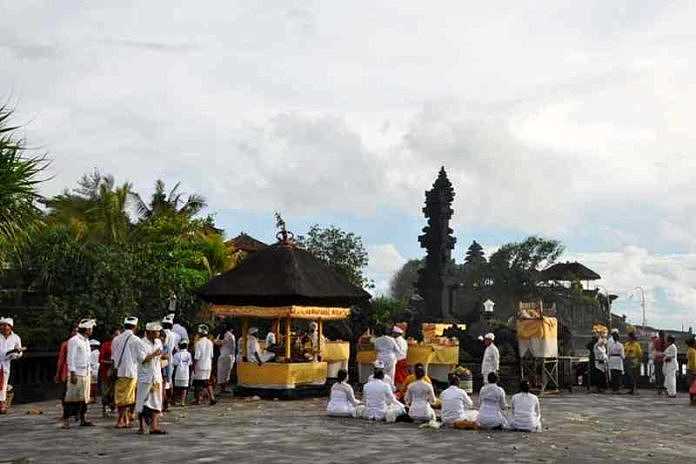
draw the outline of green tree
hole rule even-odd
[[[17,126],[11,125],[10,120],[13,114],[12,109],[2,105],[0,109],[0,264],[7,258],[7,254],[11,252],[16,254],[19,248],[29,235],[42,221],[42,213],[38,206],[41,197],[38,191],[38,185],[46,179],[41,176],[49,163],[45,156],[28,155],[25,145],[24,140],[17,136]]]
[[[392,277],[390,281],[390,296],[404,303],[408,302],[415,292],[415,283],[418,278],[418,271],[423,268],[424,264],[422,259],[413,259],[406,262]]]
[[[189,195],[184,199],[185,194],[180,191],[180,183],[176,183],[174,187],[167,193],[165,184],[162,180],[158,179],[155,184],[155,190],[147,204],[137,193],[132,193],[135,200],[137,212],[141,218],[147,219],[160,216],[181,216],[190,219],[199,214],[207,205],[203,196],[196,194]]]
[[[335,226],[323,228],[318,225],[313,225],[306,234],[299,236],[297,241],[299,246],[305,249],[324,262],[333,267],[355,285],[365,288],[374,288],[373,282],[366,277],[364,273],[368,263],[368,255],[363,244],[361,237],[353,233],[346,232]]]

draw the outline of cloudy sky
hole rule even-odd
[[[312,223],[335,224],[362,235],[371,253],[370,273],[383,291],[391,274],[408,258],[422,256],[416,238],[424,221],[421,214],[424,190],[430,187],[441,165],[445,165],[456,190],[454,226],[458,242],[455,255],[459,261],[473,238],[490,248],[534,233],[562,240],[567,246],[567,259],[579,258],[603,275],[602,285],[621,296],[614,308],[636,322],[640,319],[639,299],[629,293],[640,284],[648,293],[648,322],[674,328],[696,324],[696,134],[694,123],[696,100],[696,3],[625,0],[478,2],[368,1],[266,1],[244,2],[113,1],[54,2],[0,0],[0,96],[15,104],[29,142],[51,154],[53,180],[44,188],[47,195],[73,185],[82,173],[96,167],[148,194],[155,179],[182,183],[186,191],[203,193],[229,236],[243,230],[267,241],[273,237],[273,211],[281,210],[292,229],[302,232]]]

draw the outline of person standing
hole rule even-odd
[[[628,334],[629,339],[624,346],[625,356],[625,371],[630,390],[630,394],[636,394],[638,380],[640,373],[640,368],[643,358],[643,352],[640,344],[637,340],[635,331]]]
[[[514,395],[511,401],[512,411],[511,428],[515,430],[527,432],[542,432],[540,406],[538,397],[530,392],[530,387],[527,380],[520,381],[520,392]]]
[[[376,360],[381,362],[384,366],[385,378],[388,378],[393,392],[395,388],[394,380],[397,357],[400,351],[399,347],[393,337],[389,336],[384,333],[384,329],[382,329],[382,334],[374,340],[373,344],[376,352]]]
[[[63,429],[70,429],[70,418],[79,416],[81,426],[93,426],[94,424],[86,420],[87,405],[90,401],[91,382],[90,377],[91,350],[89,340],[96,322],[92,319],[82,319],[78,325],[78,333],[70,339],[68,343],[67,362],[69,377],[66,388],[66,392],[63,405]]]
[[[398,386],[402,385],[409,374],[407,358],[408,350],[408,344],[403,335],[403,331],[399,326],[394,326],[392,330],[392,335],[399,349],[399,350],[396,356],[394,383]]]
[[[236,339],[232,331],[230,326],[226,324],[224,331],[225,332],[217,336],[216,343],[219,347],[219,355],[217,363],[217,383],[220,388],[220,393],[230,393],[231,391],[229,387],[232,370],[235,362],[236,344]],[[269,335],[273,334],[271,331]]]
[[[6,317],[0,318],[0,414],[7,414],[7,396],[8,384],[10,373],[11,362],[21,357],[23,353],[20,337],[13,332],[14,322],[12,318]]]
[[[495,337],[493,333],[487,333],[484,337],[485,350],[483,356],[481,368],[484,384],[488,383],[488,374],[493,373],[497,373],[499,369],[500,357],[499,351],[494,343]]]
[[[625,359],[624,347],[619,338],[620,336],[618,331],[612,333],[611,337],[613,342],[608,349],[608,367],[611,374],[610,377],[613,392],[619,392],[622,384],[624,369],[624,357]]]
[[[686,343],[688,347],[687,354],[687,388],[689,392],[690,398],[690,402],[691,406],[696,406],[696,393],[692,393],[694,387],[693,385],[696,380],[696,341],[693,336],[688,339]]]
[[[185,404],[189,386],[190,384],[190,370],[193,363],[192,357],[188,349],[188,340],[181,340],[177,351],[174,355],[172,362],[175,368],[174,373],[174,395],[173,404],[180,403],[183,407]]]
[[[190,340],[188,332],[185,327],[175,320],[175,313],[171,313],[167,315],[167,318],[173,321],[173,325],[172,330],[174,332],[178,335],[179,340]]]
[[[667,346],[664,352],[663,361],[664,387],[667,393],[670,398],[676,398],[677,391],[676,388],[676,376],[679,368],[678,359],[678,351],[675,342],[675,337],[671,335],[667,337]]]
[[[163,394],[163,412],[167,412],[169,404],[171,400],[173,388],[172,380],[173,366],[171,362],[173,355],[178,347],[179,339],[179,335],[172,330],[173,326],[173,315],[168,315],[163,318],[161,324],[164,335],[162,342],[163,348],[163,353],[168,356],[161,361],[164,393]]]
[[[135,358],[138,364],[138,377],[137,396],[135,409],[138,415],[139,426],[138,433],[145,434],[144,426],[146,422],[150,429],[148,433],[158,435],[167,433],[159,428],[159,420],[163,407],[163,381],[161,361],[169,356],[164,350],[163,345],[159,337],[162,327],[159,322],[151,322],[146,324],[145,335],[140,341],[136,351]]]
[[[112,356],[113,366],[117,376],[114,389],[114,398],[115,404],[118,410],[118,416],[116,428],[125,428],[129,427],[136,400],[135,395],[137,384],[138,365],[135,356],[139,348],[140,342],[134,332],[138,324],[138,318],[131,316],[124,319],[124,331],[113,339],[112,344]]]
[[[116,374],[112,368],[113,364],[112,357],[112,344],[113,338],[117,337],[120,333],[120,328],[116,327],[113,331],[110,339],[106,340],[101,344],[99,352],[99,374],[101,391],[102,413],[102,417],[105,418],[115,410],[114,397],[114,384],[116,380]]]
[[[203,389],[207,392],[211,406],[217,402],[214,396],[213,388],[210,382],[210,378],[212,369],[213,349],[213,343],[208,337],[209,329],[207,325],[201,324],[198,328],[198,333],[199,337],[195,344],[194,351],[194,389],[195,397],[194,404],[200,404]]]
[[[607,386],[608,374],[608,358],[604,339],[600,336],[593,348],[595,364],[594,365],[594,370],[596,377],[594,383],[597,393],[602,393]]]
[[[449,387],[441,393],[440,397],[441,405],[441,417],[443,424],[457,428],[471,427],[472,423],[476,423],[478,416],[478,412],[473,409],[473,402],[465,391],[459,387],[460,378],[455,374],[449,374]]]
[[[665,339],[665,335],[663,331],[659,331],[657,338],[653,340],[652,347],[653,364],[655,371],[655,379],[658,396],[663,393],[665,380],[664,367],[664,352],[667,347],[667,344]]]
[[[68,344],[69,340],[77,334],[77,328],[76,326],[71,329],[69,336],[66,340],[62,342],[59,348],[57,359],[56,369],[56,373],[54,379],[55,383],[59,383],[65,386],[68,379],[67,358],[67,352]],[[63,390],[63,398],[65,392]]]
[[[91,352],[90,357],[90,378],[91,382],[90,393],[91,396],[90,403],[96,403],[96,396],[98,392],[99,376],[100,367],[99,358],[100,342],[94,338],[89,340]]]

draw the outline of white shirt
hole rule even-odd
[[[465,411],[473,407],[473,402],[464,390],[456,386],[450,386],[441,393],[440,397],[442,406],[441,413],[442,422],[447,425],[449,425],[459,420],[462,420],[467,417]]]
[[[269,347],[276,344],[276,338],[274,333],[273,332],[269,332],[266,337],[266,346]]]
[[[145,358],[153,353],[157,350],[163,350],[162,342],[158,339],[153,342],[146,338],[142,338],[138,344],[136,357],[138,364],[138,376],[137,378],[139,383],[153,384],[161,384],[163,380],[162,375],[161,360],[160,356],[156,356],[145,362]]]
[[[211,340],[206,337],[202,337],[196,342],[195,347],[194,358],[196,362],[196,367],[197,371],[207,371],[212,369],[213,349],[213,344]]]
[[[179,340],[189,340],[188,332],[187,332],[186,328],[181,325],[177,323],[175,323],[174,325],[173,323],[172,331],[178,335],[179,336]]]
[[[68,340],[67,361],[68,372],[74,373],[79,376],[86,376],[90,373],[91,351],[88,338],[78,333]]]
[[[393,337],[385,335],[379,337],[374,340],[374,346],[376,353],[376,357],[380,360],[385,362],[390,361],[395,361],[399,352],[400,352],[399,347]]]
[[[100,362],[99,361],[99,355],[100,353],[98,349],[92,351],[90,357],[90,369],[91,373],[90,374],[94,383],[98,376]]]
[[[12,360],[20,358],[22,356],[22,352],[9,354],[5,354],[9,351],[21,348],[21,340],[19,336],[13,332],[7,337],[0,335],[0,366],[5,371],[5,375],[9,375],[10,369],[10,364]]]
[[[623,372],[623,361],[625,357],[624,348],[623,344],[619,342],[614,342],[608,350],[608,368],[611,370],[619,370]]]
[[[401,335],[397,337],[396,336],[395,341],[399,350],[396,356],[397,361],[400,361],[407,358],[408,346],[408,344],[406,340]]]
[[[607,356],[606,347],[597,343],[594,347],[595,367],[599,370],[604,372],[607,368],[607,361],[608,357]]]
[[[177,349],[179,343],[181,339],[179,334],[170,329],[164,329],[165,337],[163,344],[163,348],[164,352],[171,354],[170,355],[174,353]]]
[[[435,417],[435,413],[430,405],[436,402],[435,394],[432,385],[420,379],[413,382],[408,385],[404,399],[406,404],[410,404],[409,413],[410,417],[417,420],[430,420]]]
[[[667,347],[664,351],[664,357],[665,361],[663,365],[663,370],[668,373],[672,373],[677,371],[679,366],[677,359],[678,351],[676,345],[673,343]],[[671,359],[671,361],[667,363],[667,358]]]
[[[398,403],[391,389],[390,385],[380,380],[373,379],[366,384],[363,389],[363,399],[365,403],[365,418],[372,420],[383,420],[386,418],[387,406],[391,404]]]
[[[479,395],[480,406],[478,420],[478,424],[484,428],[494,428],[501,425],[506,425],[506,420],[501,411],[507,408],[505,393],[503,389],[496,384],[486,384],[481,389]]]
[[[192,363],[192,358],[190,353],[187,349],[183,349],[178,351],[174,355],[173,360],[173,364],[176,368],[175,376],[175,380],[179,380],[188,383],[190,376],[190,367]]]
[[[118,369],[117,377],[133,378],[137,378],[138,374],[138,364],[135,355],[139,349],[140,339],[134,335],[132,330],[125,330],[124,332],[115,337],[112,342],[112,360],[114,364]]]
[[[347,382],[337,382],[332,387],[329,402],[327,406],[327,413],[331,415],[353,416],[355,413],[356,407],[359,403],[355,397],[353,388]]]
[[[530,431],[541,431],[541,418],[539,401],[536,395],[525,392],[521,392],[514,395],[511,400],[512,412],[513,417],[511,423],[512,427],[519,430]]]
[[[500,357],[498,348],[496,347],[494,343],[491,343],[485,350],[484,352],[481,369],[485,382],[487,382],[487,377],[488,373],[493,372],[497,372],[499,368]]]
[[[385,374],[383,380],[379,380],[389,385],[391,389],[392,387],[392,391],[395,391],[396,389],[397,388],[393,387],[393,383],[391,378],[389,375]],[[368,377],[367,382],[369,382],[375,380],[373,374],[372,374]]]
[[[236,339],[234,335],[231,331],[226,331],[223,336],[221,340],[220,351],[220,356],[235,356],[236,352]]]

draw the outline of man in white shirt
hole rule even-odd
[[[174,367],[171,362],[173,355],[177,349],[180,339],[178,334],[172,330],[173,324],[173,315],[170,314],[164,317],[161,323],[163,329],[164,335],[162,342],[164,354],[168,355],[167,359],[162,360],[162,370],[164,394],[163,399],[163,412],[167,412],[169,404],[171,400],[173,391],[172,376]]]
[[[499,351],[494,343],[495,337],[493,333],[487,333],[484,337],[484,344],[486,348],[484,352],[481,368],[484,384],[488,384],[488,375],[492,372],[497,374],[499,369],[500,357]]]
[[[595,369],[598,374],[595,383],[598,393],[602,393],[607,384],[608,376],[608,359],[605,340],[600,336],[594,346],[593,351],[595,362]]]
[[[136,404],[135,408],[139,419],[139,434],[144,434],[144,422],[150,426],[150,434],[163,434],[167,433],[159,428],[159,420],[163,407],[163,381],[161,361],[170,355],[164,352],[163,345],[158,337],[162,328],[160,322],[151,322],[146,325],[145,336],[141,339],[135,356],[138,363],[138,380]]]
[[[618,329],[616,332],[612,332],[611,338],[613,342],[610,346],[609,344],[607,353],[608,357],[608,367],[610,374],[611,384],[613,392],[619,392],[622,383],[624,371],[624,365],[623,365],[625,357],[624,347],[619,338]]]
[[[23,350],[20,337],[13,332],[14,322],[12,318],[6,317],[0,319],[0,414],[6,414],[8,409],[6,403],[7,399],[8,379],[9,381],[11,361],[22,357]]]
[[[373,374],[373,378],[363,387],[363,399],[365,406],[362,417],[369,420],[375,420],[380,421],[390,419],[391,423],[399,416],[405,414],[405,407],[395,397],[390,386],[384,380],[384,371],[377,371]]]
[[[189,340],[189,335],[187,330],[184,326],[177,322],[173,323],[172,331],[177,334],[180,340]],[[175,313],[171,313],[166,316],[170,320],[175,321]]]
[[[376,359],[384,364],[384,368],[385,378],[389,378],[392,388],[395,389],[394,380],[397,357],[400,353],[400,349],[394,338],[383,333],[382,335],[376,338],[373,342],[376,354]]]
[[[69,375],[63,406],[63,428],[67,430],[70,426],[70,418],[79,416],[81,426],[90,426],[95,425],[86,420],[87,405],[90,401],[91,381],[90,377],[91,363],[91,351],[89,339],[96,323],[93,319],[83,319],[79,322],[77,334],[68,341],[67,358],[67,364]]]
[[[474,405],[473,402],[465,391],[459,387],[460,378],[454,374],[450,374],[449,379],[449,387],[441,393],[440,397],[441,403],[441,417],[443,424],[458,428],[473,428],[478,417],[478,411],[472,409]]]
[[[664,363],[663,367],[664,379],[664,388],[666,389],[668,397],[672,398],[676,398],[677,393],[676,384],[676,375],[679,369],[678,358],[678,351],[675,342],[675,337],[670,334],[667,338],[667,347],[664,351]]]
[[[409,374],[407,358],[408,348],[408,344],[403,335],[404,334],[403,329],[395,325],[392,329],[392,335],[398,347],[398,352],[396,355],[396,360],[394,382],[396,386],[401,386]]]
[[[112,342],[112,364],[117,373],[117,378],[114,389],[114,400],[118,410],[118,416],[116,428],[125,428],[129,426],[134,410],[136,400],[135,395],[137,383],[137,373],[138,367],[135,355],[140,344],[140,340],[134,333],[138,323],[138,318],[131,316],[124,319],[124,331],[114,338]]]
[[[216,401],[210,379],[212,369],[213,349],[213,343],[208,337],[209,329],[207,325],[201,324],[198,328],[198,333],[199,337],[195,344],[194,351],[194,379],[193,379],[195,399],[193,404],[200,404],[202,392],[204,389],[209,397],[210,405],[216,404]]]
[[[261,349],[260,345],[257,338],[259,328],[253,327],[248,330],[246,357],[248,362],[260,364],[273,360],[276,356],[275,353],[270,352]]]
[[[217,363],[217,382],[221,393],[228,393],[232,392],[229,388],[231,374],[236,358],[236,339],[229,325],[225,325],[224,332],[219,335],[215,343],[219,348],[219,355]]]

